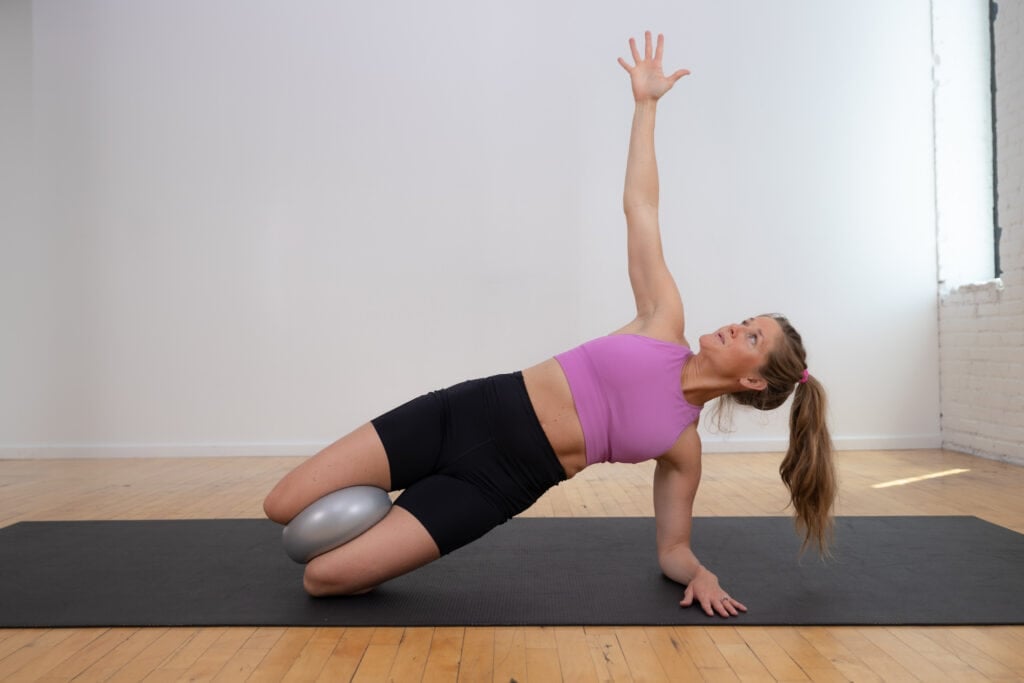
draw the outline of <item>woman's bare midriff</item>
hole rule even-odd
[[[576,410],[569,384],[560,365],[556,359],[552,358],[522,371],[527,391],[544,432],[567,474],[570,478],[586,467],[585,443],[583,431]]]

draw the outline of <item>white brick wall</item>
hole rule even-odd
[[[1001,0],[995,28],[996,84],[996,139],[999,222],[1003,229],[1000,250],[1003,271],[1001,282],[962,287],[940,297],[939,313],[942,430],[944,447],[1024,464],[1024,4],[1018,0]]]

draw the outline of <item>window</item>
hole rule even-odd
[[[995,23],[998,13],[998,4],[992,0],[989,4],[989,38],[990,74],[991,134],[993,142],[992,151],[993,220],[993,251],[994,275],[997,279],[1002,273],[1000,261],[999,245],[1002,230],[999,224],[998,185],[998,150],[995,144],[997,139],[996,132],[998,124],[996,114],[996,73],[995,69],[996,59],[995,32]]]
[[[996,184],[993,39],[996,4],[990,0],[934,0],[932,4],[933,99],[935,185],[935,213],[938,237],[938,270],[940,287],[944,292],[962,285],[991,281],[998,273]]]

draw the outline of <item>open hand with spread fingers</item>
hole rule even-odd
[[[626,60],[620,57],[617,62],[630,74],[633,94],[636,101],[657,100],[667,92],[682,77],[688,75],[691,71],[684,69],[677,70],[669,76],[665,76],[662,66],[664,39],[662,34],[657,35],[657,48],[652,50],[652,33],[648,30],[645,34],[645,46],[643,59],[641,58],[634,37],[629,40],[634,65],[630,66]]]

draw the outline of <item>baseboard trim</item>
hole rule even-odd
[[[1024,465],[1024,446],[1016,444],[1016,453],[1008,452],[1014,447],[1008,444],[1005,451],[998,451],[988,450],[968,445],[952,440],[947,439],[942,445],[943,448],[993,460],[1018,465]]]
[[[0,445],[0,459],[86,459],[109,458],[182,458],[248,456],[311,456],[329,443],[309,442],[241,442],[234,443],[178,444],[52,444],[30,445]]]
[[[912,450],[941,448],[942,443],[941,434],[929,434],[894,436],[833,436],[833,443],[836,449],[842,451],[877,450]],[[702,435],[703,452],[716,453],[785,452],[788,447],[788,439],[780,437],[768,439],[737,438],[729,435]]]
[[[163,444],[56,444],[0,445],[0,459],[86,459],[109,458],[181,458],[247,456],[311,456],[326,446],[327,442],[262,442]],[[937,434],[895,436],[840,436],[832,438],[837,450],[892,450],[937,449],[942,447],[941,435]],[[762,439],[737,437],[730,435],[702,435],[703,451],[712,453],[785,452],[789,442],[781,437]]]

